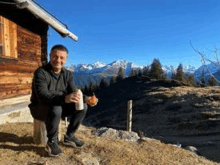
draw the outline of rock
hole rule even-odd
[[[190,151],[195,154],[200,155],[201,155],[201,154],[196,147],[192,146],[186,146],[185,149]]]
[[[175,147],[181,148],[182,145],[178,142],[177,144],[173,144],[174,148]]]
[[[138,141],[140,138],[136,132],[131,132],[119,130],[118,133],[119,131],[119,138],[120,138],[126,141]]]
[[[84,165],[99,165],[99,160],[98,162],[97,158],[93,157],[92,156],[90,153],[86,153],[82,152],[79,156],[78,154],[78,158],[81,159],[81,160],[83,164]]]
[[[124,131],[120,130],[119,131],[111,128],[101,127],[103,128],[100,128],[92,132],[93,134],[97,136],[106,137],[112,139],[122,139],[126,141],[138,141],[139,138],[140,140],[140,138],[137,133],[133,132]]]
[[[83,163],[85,165],[99,165],[99,163],[97,159],[93,157],[93,158],[86,159]]]
[[[114,139],[118,138],[119,133],[118,132],[117,130],[111,128],[103,127],[99,129],[98,129],[92,133],[95,134],[97,136],[105,137],[109,138],[113,138]]]

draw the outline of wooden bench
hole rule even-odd
[[[47,136],[46,127],[44,121],[39,121],[41,120],[34,119],[34,125],[33,136],[33,140],[35,144],[41,144],[46,145],[47,141]],[[61,119],[59,126],[58,140],[60,141],[62,136],[62,121]]]

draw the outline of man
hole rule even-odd
[[[59,156],[62,152],[58,144],[58,130],[60,119],[63,117],[70,116],[70,123],[68,126],[66,134],[64,137],[64,144],[77,147],[83,147],[84,143],[76,138],[74,134],[77,130],[82,122],[86,114],[87,108],[87,103],[91,106],[96,106],[90,104],[89,101],[91,97],[84,96],[84,109],[79,111],[75,109],[75,103],[79,102],[80,96],[77,91],[73,81],[73,73],[67,70],[63,67],[66,62],[68,54],[68,51],[66,47],[62,45],[56,45],[52,47],[50,54],[50,62],[46,65],[39,68],[35,71],[33,79],[32,88],[31,104],[29,106],[32,116],[36,119],[44,121],[46,126],[48,141],[46,147],[47,151],[50,156]]]

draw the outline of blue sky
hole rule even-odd
[[[74,64],[84,63],[88,64],[100,61],[107,64],[115,60],[124,59],[133,62],[138,65],[146,65],[150,64],[154,58],[158,58],[162,65],[169,65],[178,66],[180,62],[184,65],[192,65],[197,68],[202,65],[200,56],[194,52],[190,45],[190,40],[195,48],[206,53],[208,57],[213,58],[214,54],[210,51],[216,47],[220,48],[220,1],[218,0],[138,0],[62,0],[35,0],[41,5],[60,20],[67,25],[69,30],[79,37],[79,41],[75,42],[69,38],[63,38],[56,32],[50,28],[48,34],[48,51],[55,44],[64,44],[69,50],[69,57],[67,65]]]

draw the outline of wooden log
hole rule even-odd
[[[129,100],[127,103],[127,131],[131,132],[132,128],[132,100]]]
[[[44,121],[39,121],[41,120],[34,119],[34,125],[33,136],[33,140],[35,144],[41,144],[46,145],[48,139],[47,137],[46,126]],[[60,141],[61,139],[62,134],[61,127],[61,120],[59,126],[58,140]]]
[[[33,140],[35,144],[44,144],[44,146],[47,142],[47,137],[45,123],[42,121],[35,119],[34,120],[34,131]]]

